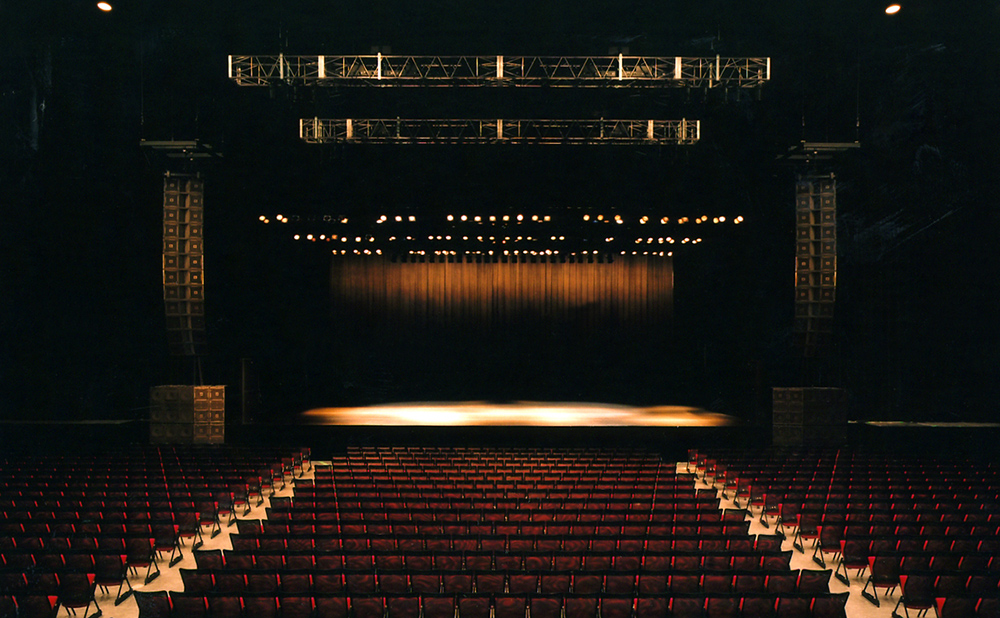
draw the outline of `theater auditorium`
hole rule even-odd
[[[917,618],[1000,617],[1000,361],[996,245],[1000,118],[1000,6],[989,3],[843,1],[548,3],[121,0],[37,0],[0,4],[0,342],[0,618]]]

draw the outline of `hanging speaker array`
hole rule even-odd
[[[176,356],[202,356],[205,352],[204,261],[203,226],[204,220],[204,185],[201,178],[167,173],[164,179],[163,202],[163,281],[167,336],[170,354]]]
[[[836,293],[837,264],[836,207],[836,182],[833,173],[825,176],[803,176],[796,181],[796,227],[795,312],[794,333],[805,355],[811,357],[826,354],[831,344]]]

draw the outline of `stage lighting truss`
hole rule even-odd
[[[641,255],[655,257],[672,257],[674,251],[697,245],[733,226],[740,226],[746,220],[741,216],[685,216],[678,218],[662,216],[588,212],[584,214],[566,215],[509,213],[485,215],[455,214],[427,216],[403,215],[325,215],[321,216],[277,215],[260,215],[259,220],[265,224],[277,223],[282,235],[293,241],[322,245],[336,255],[455,257],[468,256],[532,259],[536,258],[563,259],[579,257]]]
[[[347,86],[521,86],[700,88],[725,88],[754,89],[762,87],[770,78],[770,57],[666,57],[617,55],[607,56],[424,56],[386,55],[380,54],[346,56],[254,55],[229,55],[227,76],[241,86],[263,86],[277,84]]]
[[[410,144],[444,143],[485,144],[491,143],[533,144],[686,145],[696,144],[700,138],[700,120],[630,120],[608,119],[582,120],[450,119],[333,119],[305,118],[300,120],[300,138],[311,143],[387,143]]]

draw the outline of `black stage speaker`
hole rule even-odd
[[[773,429],[772,442],[773,446],[835,446],[843,444],[847,437],[846,395],[844,389],[834,388],[773,388],[772,425]]]
[[[214,386],[164,385],[150,388],[150,444],[205,444],[224,443],[225,435],[225,386]]]
[[[826,176],[804,176],[797,179],[795,200],[796,222],[795,285],[795,313],[794,334],[806,357],[821,356],[828,352],[831,344],[836,293],[837,257],[836,232],[836,180],[831,174]]]
[[[163,205],[163,275],[164,301],[169,352],[176,356],[200,356],[204,354],[206,341],[205,330],[204,286],[203,205],[204,199],[203,182],[199,177],[173,174],[167,173],[164,178]]]

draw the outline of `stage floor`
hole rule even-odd
[[[699,408],[679,406],[634,407],[609,404],[570,402],[523,402],[501,403],[479,402],[418,402],[379,405],[363,407],[320,408],[303,412],[301,418],[304,423],[315,425],[358,426],[471,427],[482,426],[525,427],[720,427],[738,425],[739,421],[735,417],[711,412]]]

